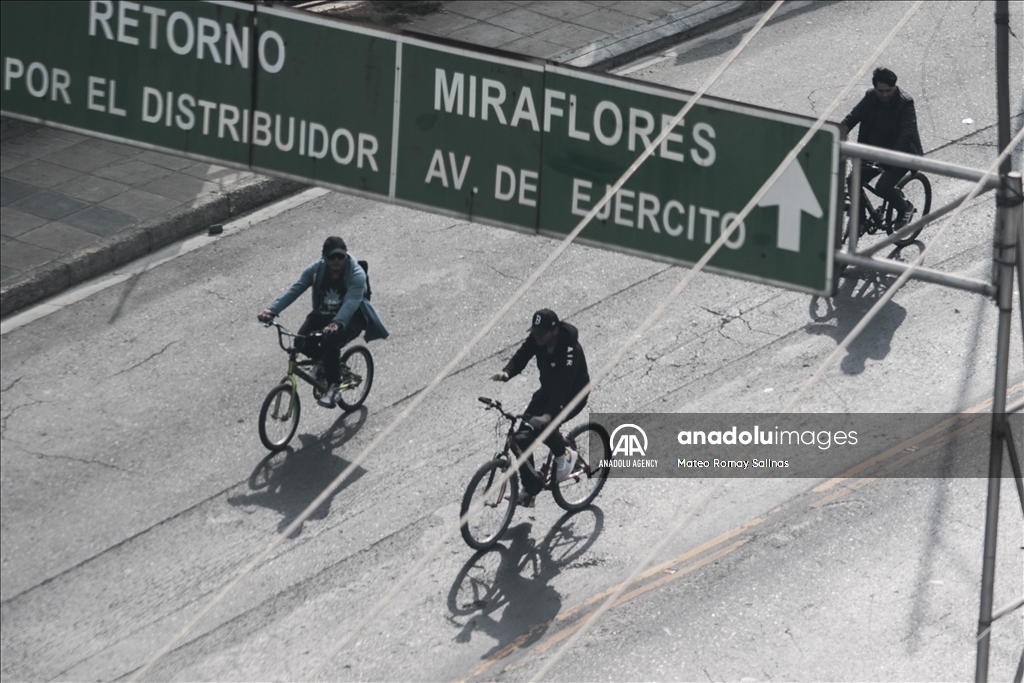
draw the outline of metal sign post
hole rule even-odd
[[[1015,455],[1006,417],[1006,400],[1010,337],[1012,322],[1014,271],[1016,259],[1018,225],[1021,220],[1020,203],[1015,208],[1007,205],[1007,200],[1014,195],[1019,199],[1021,191],[1021,173],[1011,173],[1004,177],[1007,186],[1000,190],[998,209],[998,222],[999,233],[996,246],[998,324],[997,341],[997,356],[992,414],[989,477],[978,637],[976,680],[985,682],[988,678],[990,631],[993,620],[993,603],[1000,489],[1004,448],[1008,448],[1012,460]],[[1019,464],[1015,463],[1014,469],[1019,472]]]
[[[987,681],[992,621],[1013,610],[1004,610],[993,616],[993,600],[1001,475],[1004,445],[1007,449],[1020,492],[1020,467],[1006,418],[1006,394],[1013,293],[1014,269],[1020,262],[1018,239],[1023,221],[1021,173],[1012,171],[1011,158],[1008,154],[999,168],[1002,182],[997,199],[997,220],[994,246],[995,280],[998,288],[997,301],[999,312],[997,340],[997,359],[991,435],[989,479],[978,633],[978,644],[976,666],[976,681]],[[1009,74],[1009,5],[1007,0],[997,0],[995,14],[996,44],[998,136],[999,149],[1004,151],[1010,142]],[[1020,682],[1024,669],[1024,652],[1017,670],[1015,680]]]

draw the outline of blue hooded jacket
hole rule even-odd
[[[365,341],[388,338],[389,333],[380,318],[376,310],[366,297],[366,288],[367,276],[352,254],[348,254],[342,277],[345,289],[343,302],[333,320],[342,330],[346,327],[357,310],[362,311],[367,321],[367,328],[364,334]],[[326,275],[327,263],[321,258],[306,267],[296,282],[268,308],[277,315],[294,302],[306,289],[313,287],[313,311],[319,310],[322,305],[320,284]]]

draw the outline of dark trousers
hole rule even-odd
[[[885,199],[896,209],[898,217],[902,217],[908,209],[902,193],[895,187],[899,182],[910,170],[904,168],[883,165],[881,171],[874,167],[868,166],[862,166],[861,182],[864,186],[877,176],[878,180],[874,186],[876,192]]]
[[[517,434],[517,442],[523,452],[533,442],[535,435],[540,433],[526,425],[530,417],[540,415],[548,403],[548,393],[542,389],[535,392],[524,414],[524,426]],[[560,454],[565,452],[567,441],[561,434],[559,430],[562,424],[579,414],[586,405],[589,396],[585,396],[583,400],[570,412],[562,422],[557,423],[555,429],[543,443],[555,454]],[[535,464],[531,455],[528,463],[520,469],[520,478],[528,494],[535,495],[542,489],[540,481],[534,473],[535,469]],[[553,420],[565,406],[560,406],[557,412],[551,416]]]
[[[308,315],[297,333],[301,337],[295,341],[298,350],[312,359],[322,361],[325,372],[325,378],[328,384],[340,384],[340,349],[358,337],[366,328],[366,319],[362,312],[357,310],[346,327],[335,332],[317,337],[305,337],[311,332],[320,331],[332,321],[333,315],[313,312]]]

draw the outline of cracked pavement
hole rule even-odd
[[[129,676],[373,440],[549,254],[554,242],[331,193],[150,271],[3,337],[2,545],[3,679],[109,680]],[[739,546],[703,565],[655,572],[659,584],[610,610],[550,678],[859,680],[968,679],[973,650],[984,499],[983,480],[877,480],[816,508],[815,480],[730,481],[656,561],[677,559],[755,520]],[[536,385],[533,371],[500,386],[488,380],[521,340],[531,311],[548,305],[579,328],[592,373],[605,364],[679,281],[686,269],[573,245],[404,425],[356,469],[355,476],[159,666],[152,680],[292,680],[304,677],[404,572],[451,530],[468,475],[495,450],[494,420],[475,401],[482,394],[524,406]],[[592,509],[567,517],[548,499],[517,513],[501,551],[474,555],[457,536],[323,674],[329,680],[529,679],[564,640],[567,611],[607,593],[715,485],[713,480],[610,481]],[[734,413],[779,411],[892,281],[883,277],[844,280],[836,298],[826,300],[712,274],[696,280],[592,394],[591,411]],[[261,400],[282,374],[285,360],[274,335],[252,319],[314,256],[326,230],[344,234],[354,254],[371,262],[375,300],[394,337],[371,345],[377,373],[365,410],[347,415],[315,407],[308,392],[293,450],[267,459],[254,425]],[[906,287],[799,407],[813,412],[944,412],[972,406],[991,395],[995,307],[977,296],[915,282]],[[722,82],[718,95],[805,113],[807,83],[840,74],[879,26],[892,25],[899,4],[824,3],[776,25],[753,48],[751,65]],[[926,55],[938,21],[989,36],[990,16],[969,23],[970,7],[926,2],[919,28],[899,48],[908,81],[973,82],[991,66],[952,39],[957,59],[935,60]],[[924,134],[938,157],[978,167],[988,154],[990,111],[968,111],[985,131],[963,141],[962,107],[981,107],[958,88],[932,85],[914,92],[937,115]],[[991,205],[979,201],[928,262],[984,276],[990,259]],[[1003,502],[996,604],[1019,597],[1020,535],[1012,489]],[[648,79],[693,89],[731,45],[726,41],[649,70]],[[1013,627],[996,632],[994,679],[1010,679],[1021,648]],[[517,586],[531,584],[491,610],[472,603],[492,587]],[[530,552],[551,547],[551,564],[530,574]],[[942,202],[962,192],[956,182],[934,183]],[[1024,379],[1021,355],[1014,353],[1011,384]],[[422,235],[437,254],[472,253],[465,258],[429,258]],[[284,316],[302,320],[309,296]],[[824,45],[819,63],[805,57]]]

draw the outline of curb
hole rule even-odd
[[[6,316],[92,278],[106,273],[217,223],[309,187],[296,181],[264,177],[257,177],[233,185],[224,193],[200,198],[169,215],[145,221],[127,232],[104,239],[99,243],[64,256],[38,269],[4,282],[0,290],[0,316]]]
[[[769,3],[762,0],[706,0],[690,8],[669,14],[661,19],[611,36],[591,44],[561,54],[551,59],[560,63],[596,71],[607,71],[682,41],[708,33],[763,10]]]

